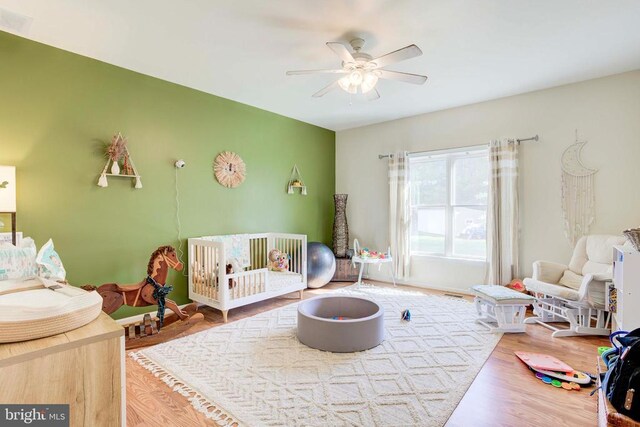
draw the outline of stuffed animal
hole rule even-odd
[[[243,271],[235,259],[232,259],[231,262],[226,264],[225,269],[227,275],[237,272]],[[229,278],[228,281],[229,289],[235,288],[237,284],[236,280]],[[196,275],[199,281],[204,281],[206,277],[202,274]],[[217,275],[215,279],[216,284],[219,284]]]
[[[289,255],[277,249],[272,249],[268,255],[269,263],[269,267],[268,265],[270,271],[279,271],[281,272],[289,270]]]
[[[243,269],[241,265],[239,260],[236,258],[231,258],[228,264],[226,264],[226,273],[229,274],[238,273],[243,271]],[[229,280],[229,289],[235,288],[237,284],[236,280],[230,279]]]

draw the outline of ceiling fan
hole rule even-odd
[[[321,97],[332,90],[338,87],[351,94],[363,93],[370,101],[381,97],[375,86],[379,79],[386,79],[421,85],[426,82],[427,76],[382,69],[392,64],[422,55],[422,51],[414,44],[375,58],[361,51],[365,41],[359,37],[349,42],[354,52],[350,52],[344,44],[337,42],[327,42],[326,45],[334,51],[342,61],[342,68],[334,69],[307,70],[287,71],[286,75],[325,74],[335,74],[344,75],[314,94],[313,97]]]

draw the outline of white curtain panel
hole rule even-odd
[[[488,267],[486,280],[488,284],[506,285],[514,278],[519,277],[518,253],[519,243],[519,208],[518,185],[518,144],[512,140],[493,140],[489,145],[489,190],[487,220],[487,255]]]
[[[389,157],[389,184],[390,188],[389,195],[389,225],[391,253],[394,258],[394,267],[397,277],[401,278],[405,278],[409,276],[410,261],[410,250],[409,246],[410,230],[410,198],[408,153],[405,151],[400,151]]]

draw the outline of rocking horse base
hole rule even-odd
[[[197,303],[193,303],[184,307],[184,311],[188,314],[188,318],[179,322],[179,318],[174,312],[166,316],[162,328],[158,331],[158,321],[149,314],[146,314],[141,322],[125,325],[125,349],[129,350],[152,345],[167,341],[177,337],[187,331],[197,323],[204,319],[204,314],[197,312]]]

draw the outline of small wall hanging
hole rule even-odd
[[[587,141],[579,141],[576,129],[576,141],[564,150],[561,160],[562,164],[562,206],[565,234],[570,244],[574,246],[580,237],[588,234],[589,229],[595,218],[594,176],[597,170],[588,168],[581,162],[581,152]]]
[[[107,146],[106,153],[107,161],[99,178],[97,185],[104,188],[108,186],[107,176],[118,177],[122,177],[135,179],[135,184],[134,188],[138,189],[142,188],[141,177],[138,173],[127,149],[127,140],[119,133],[112,138],[112,142]],[[122,170],[120,167],[120,162],[122,162]]]
[[[295,189],[299,188],[302,195],[307,195],[307,188],[304,183],[301,175],[297,166],[298,165],[294,165],[288,182],[287,193],[290,194],[294,194]]]
[[[222,185],[229,188],[235,188],[242,184],[245,179],[246,173],[246,165],[238,154],[226,151],[219,154],[214,161],[214,171],[217,181]]]

